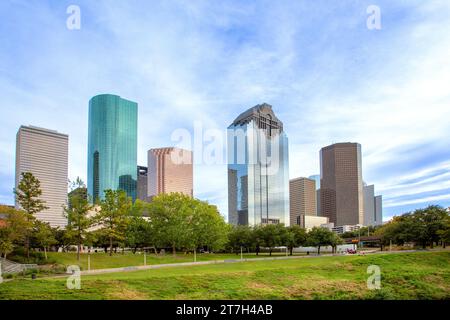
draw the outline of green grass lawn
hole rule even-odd
[[[360,256],[340,256],[268,261],[255,261],[196,266],[168,268],[98,275],[82,276],[81,290],[72,290],[66,289],[66,278],[18,279],[0,284],[0,299],[231,299],[235,300],[256,299],[450,299],[450,252],[424,252],[383,254]],[[368,290],[366,283],[368,275],[366,272],[369,265],[378,265],[381,269],[381,290]]]
[[[130,252],[126,252],[125,254],[117,253],[110,256],[108,254],[101,252],[103,253],[94,253],[90,255],[90,264],[91,270],[98,269],[113,268],[133,266],[144,266],[144,254],[134,254]],[[74,265],[80,266],[81,270],[88,270],[88,254],[82,254],[78,263],[76,253],[61,253],[51,252],[49,255],[49,259],[65,266]],[[194,262],[194,254],[188,254],[178,253],[175,257],[171,254],[162,255],[148,254],[146,257],[147,265],[189,262]],[[197,261],[223,260],[236,259],[240,259],[240,254],[197,254]],[[257,256],[253,253],[249,254],[243,254],[244,258],[254,258],[269,257],[269,253],[261,253]],[[284,253],[271,253],[274,257],[287,255]],[[303,254],[295,254],[298,255],[305,255]]]

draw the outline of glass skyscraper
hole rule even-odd
[[[133,201],[136,199],[137,179],[137,121],[138,107],[137,103],[122,98],[116,95],[106,94],[102,94],[92,98],[89,103],[89,126],[88,159],[88,192],[94,202],[104,197],[104,191],[109,189],[114,190],[122,190],[126,191],[128,196],[132,197]]]
[[[229,223],[236,225],[253,225],[280,223],[289,226],[289,175],[288,152],[288,140],[283,128],[283,124],[275,115],[270,105],[262,104],[254,107],[239,115],[228,128],[228,189]]]

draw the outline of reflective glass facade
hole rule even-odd
[[[277,223],[289,224],[289,188],[288,139],[283,130],[283,124],[275,116],[270,105],[264,104],[253,107],[242,114],[228,127],[228,189],[229,223],[237,225],[255,225]]]
[[[103,198],[105,190],[124,190],[134,200],[136,199],[137,179],[137,129],[138,107],[137,103],[127,100],[115,95],[105,94],[93,97],[89,103],[89,126],[88,159],[88,192],[94,201]]]

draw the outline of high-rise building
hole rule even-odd
[[[36,215],[36,218],[42,221],[47,222],[53,227],[64,227],[67,223],[67,218],[64,217],[63,206],[67,205],[68,177],[68,135],[59,133],[57,131],[49,130],[32,126],[21,126],[17,134],[16,149],[16,189],[20,181],[20,177],[22,173],[29,172],[33,174],[40,182],[42,193],[41,200],[45,201],[45,206],[49,208],[44,210]],[[19,205],[16,201],[16,207],[19,208]]]
[[[94,201],[104,198],[104,191],[109,189],[114,190],[124,190],[134,201],[136,198],[137,176],[137,130],[138,108],[137,103],[122,98],[116,95],[106,94],[102,94],[92,98],[89,103],[89,131],[88,154],[88,192]]]
[[[320,153],[321,173],[321,215],[328,217],[335,226],[348,225],[360,225],[364,224],[363,187],[361,161],[361,146],[357,143],[338,143],[322,148]]]
[[[321,216],[320,205],[320,174],[318,175],[313,175],[308,178],[315,180],[316,184],[316,208],[317,216]]]
[[[364,199],[364,223],[362,223],[366,226],[371,226],[375,224],[375,200],[374,189],[374,185],[364,185],[363,187]]]
[[[289,184],[290,206],[290,225],[302,225],[300,217],[304,215],[311,216],[317,216],[316,203],[316,187],[315,180],[310,179],[302,177],[290,180]]]
[[[383,219],[382,200],[382,196],[380,195],[376,196],[375,197],[375,225],[382,225],[383,223]]]
[[[182,193],[186,195],[193,196],[193,156],[191,151],[173,147],[168,147],[166,148],[162,148],[152,149],[148,151],[148,196],[153,197],[162,193],[171,193],[175,192]]]
[[[148,168],[143,166],[138,166],[137,169],[137,199],[139,199],[142,201],[147,201],[148,199]]]
[[[238,116],[228,128],[228,185],[229,223],[243,225],[255,225],[281,223],[287,226],[290,224],[289,211],[289,175],[288,152],[288,139],[283,129],[283,124],[275,115],[270,104],[261,104],[249,109]]]
[[[364,185],[364,226],[374,226],[382,224],[382,196],[375,196],[374,185]]]

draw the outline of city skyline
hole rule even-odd
[[[446,84],[450,82],[446,53],[450,47],[450,36],[444,33],[450,7],[446,2],[395,4],[379,0],[384,27],[379,32],[365,29],[367,5],[350,5],[343,9],[327,2],[318,2],[313,10],[305,3],[279,5],[271,3],[239,5],[236,1],[220,5],[193,3],[182,9],[173,4],[152,4],[151,11],[143,4],[135,8],[125,3],[109,8],[105,2],[91,3],[79,0],[82,16],[81,30],[70,31],[65,27],[65,4],[1,3],[2,23],[0,30],[6,48],[2,52],[0,81],[4,94],[4,116],[0,121],[1,142],[0,147],[0,203],[13,204],[15,133],[21,125],[36,125],[69,134],[69,179],[79,176],[86,182],[87,136],[87,102],[95,94],[111,92],[139,103],[138,165],[146,165],[146,150],[173,144],[170,133],[179,128],[192,129],[194,121],[201,121],[205,128],[223,129],[242,111],[249,106],[264,102],[270,103],[283,121],[290,140],[290,179],[319,173],[319,151],[323,146],[342,141],[356,141],[362,145],[363,169],[367,183],[376,185],[377,194],[383,194],[385,218],[431,204],[450,205],[450,152],[448,146],[449,129],[446,120],[450,115]],[[194,196],[218,205],[222,214],[227,214],[226,165],[194,165]],[[138,13],[147,11],[160,13],[152,19]],[[162,28],[167,20],[180,22]],[[192,16],[200,18],[192,23]]]

